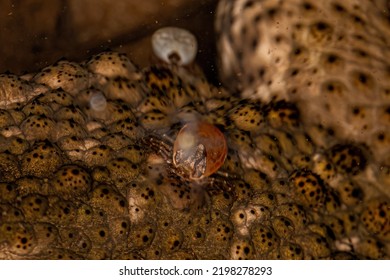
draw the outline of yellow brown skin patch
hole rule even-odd
[[[111,51],[98,55],[84,63],[62,62],[38,73],[33,80],[47,84],[34,86],[33,82],[2,76],[0,82],[8,95],[0,95],[0,107],[5,110],[0,127],[0,154],[6,163],[0,164],[0,185],[4,194],[0,199],[0,258],[48,259],[52,258],[107,259],[137,259],[201,258],[210,259],[247,258],[270,259],[389,258],[388,204],[389,163],[379,161],[372,149],[386,151],[387,110],[380,106],[365,106],[371,87],[379,99],[389,95],[388,71],[383,71],[383,57],[373,58],[382,47],[380,40],[373,44],[364,26],[383,18],[372,21],[365,18],[380,14],[354,11],[349,0],[338,6],[332,1],[291,0],[274,7],[274,1],[224,1],[226,10],[216,19],[223,22],[223,31],[220,35],[229,37],[234,44],[233,52],[223,57],[236,56],[241,74],[238,85],[222,89],[207,83],[200,72],[194,73],[177,65],[156,65],[139,71],[126,56]],[[162,137],[157,149],[152,148],[151,137],[165,135],[172,139],[194,119],[202,121],[195,126],[194,148],[187,158],[176,148],[176,165],[174,161],[174,145]],[[352,125],[344,136],[332,122],[317,123],[318,120],[336,120],[341,111],[342,124]],[[241,96],[254,97],[264,93],[276,94],[278,98],[266,100],[246,100]],[[262,57],[270,61],[253,59],[259,48],[270,49],[270,54]],[[38,121],[50,119],[58,133],[54,134]],[[374,149],[368,136],[373,127],[377,136]],[[363,197],[351,185],[342,182],[353,182],[362,187]],[[227,158],[216,156],[210,163],[208,158],[215,149]],[[43,86],[43,94],[35,97],[35,86]],[[42,135],[49,135],[50,148],[39,145],[46,142]],[[351,29],[334,25],[331,16]],[[377,70],[378,80],[364,67]],[[163,148],[167,148],[164,156],[155,155]],[[358,139],[347,135],[362,132]],[[222,140],[215,145],[214,139],[226,139],[227,146]],[[327,18],[317,17],[320,9]],[[81,69],[81,75],[75,75],[74,69]],[[26,124],[27,119],[34,119],[36,123]],[[224,132],[218,133],[213,129],[214,125]],[[326,47],[330,42],[335,45],[331,50]],[[350,37],[344,30],[354,30]],[[291,28],[286,34],[283,24]],[[314,110],[315,118],[307,118]],[[377,34],[387,34],[387,28]],[[292,98],[283,102],[284,95]],[[362,4],[372,8],[369,1]],[[228,20],[233,13],[234,23]],[[47,233],[52,239],[42,238]],[[253,68],[250,62],[259,63]],[[147,116],[148,122],[141,122]]]
[[[278,2],[273,0],[255,1],[240,0],[236,1],[220,0],[217,11],[216,26],[218,37],[217,45],[222,83],[233,93],[254,100],[269,101],[273,99],[293,101],[300,110],[303,117],[301,121],[306,124],[321,125],[333,129],[336,136],[347,141],[352,140],[365,143],[372,148],[373,156],[379,161],[388,161],[389,149],[376,144],[378,131],[389,131],[390,123],[382,113],[389,107],[389,76],[388,66],[389,56],[388,47],[390,43],[389,38],[388,18],[389,8],[387,1],[381,0],[355,3],[354,1],[329,1],[296,0]]]

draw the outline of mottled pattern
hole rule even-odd
[[[267,2],[267,20],[280,17],[280,24],[299,21],[294,11],[302,9],[315,11],[314,2],[290,1],[288,5],[282,1],[237,1],[221,3],[217,23],[220,33],[221,52],[227,60],[222,64],[225,78],[237,75],[237,67],[246,68],[244,73],[224,88],[218,88],[208,83],[195,65],[181,67],[162,63],[139,70],[125,55],[114,52],[104,52],[81,64],[63,60],[34,74],[18,77],[8,74],[0,76],[0,259],[357,259],[388,259],[390,255],[390,208],[389,191],[390,173],[382,145],[373,147],[368,136],[357,140],[347,133],[342,135],[329,122],[318,123],[329,116],[318,108],[318,117],[309,118],[310,110],[305,111],[305,99],[289,98],[286,91],[289,83],[296,84],[297,90],[305,88],[291,77],[285,79],[276,99],[256,99],[265,80],[247,76],[257,72],[264,77],[280,79],[280,71],[292,71],[287,59],[294,44],[291,38],[284,43],[284,50],[278,49],[283,63],[277,68],[264,64],[264,71],[256,71],[256,60],[249,61],[251,45],[260,46],[263,39],[274,32],[272,28],[256,36],[262,17],[257,14]],[[219,128],[225,136],[228,148],[226,160],[218,172],[199,180],[189,180],[180,176],[172,161],[173,142],[181,128],[190,121],[206,121]],[[320,42],[331,25],[305,23]],[[250,17],[245,13],[252,13],[259,25],[249,24],[246,31],[235,32],[235,24],[243,26]],[[349,76],[348,71],[343,71],[338,82],[346,86]],[[328,79],[324,73],[319,80],[312,74],[314,87]],[[309,66],[325,72],[324,64],[313,62]],[[344,63],[350,71],[359,69],[349,60]],[[347,107],[354,100],[347,95],[342,96]],[[315,39],[310,45],[305,45],[307,52],[314,52]],[[316,53],[319,58],[327,50],[322,46]],[[305,21],[322,19],[307,15]],[[245,38],[258,38],[258,42],[247,42]],[[334,14],[327,5],[323,13]],[[366,36],[374,32],[370,29],[361,33]],[[225,39],[230,37],[230,54]],[[293,65],[307,67],[305,61]],[[330,100],[330,107],[337,105],[335,100]],[[245,37],[237,40],[237,33]]]
[[[287,1],[279,0],[244,0],[232,1],[224,0],[219,4],[216,23],[223,82],[231,91],[242,96],[268,101],[272,99],[283,99],[296,102],[302,113],[304,124],[320,124],[333,131],[339,138],[367,143],[376,159],[386,165],[390,165],[390,133],[390,85],[389,58],[390,16],[387,1],[383,0],[367,1],[346,1],[328,0],[324,1],[298,0]]]
[[[390,155],[389,135],[390,127],[389,39],[390,15],[388,1],[340,1],[332,0],[322,1],[300,0],[287,1],[279,0],[248,0],[228,1],[220,1],[217,12],[216,25],[218,39],[219,59],[223,84],[234,95],[262,102],[277,100],[293,102],[299,110],[299,119],[305,128],[304,139],[323,148],[327,152],[310,157],[292,156],[292,163],[305,169],[292,172],[290,178],[298,193],[295,197],[302,205],[316,209],[319,204],[331,209],[340,204],[349,207],[355,206],[370,197],[376,201],[368,203],[377,210],[365,210],[362,215],[366,229],[376,225],[385,233],[389,224],[388,218],[390,189],[389,175]],[[372,240],[360,242],[351,237],[354,250],[360,252],[367,249],[367,256],[377,258],[382,255],[369,248],[377,246],[382,253],[386,245]],[[263,136],[258,140],[260,149],[269,151],[274,155],[280,153],[278,142]],[[283,124],[298,120],[298,113],[279,112],[280,119],[284,117]],[[364,217],[369,213],[373,216],[382,206],[385,210],[382,214],[384,219],[379,222],[373,217]],[[311,166],[311,171],[306,170]]]

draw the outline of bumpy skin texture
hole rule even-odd
[[[388,259],[390,255],[390,228],[389,171],[373,154],[372,147],[351,137],[347,141],[332,130],[306,121],[301,103],[279,100],[262,101],[235,96],[233,87],[217,88],[207,82],[198,70],[195,75],[188,66],[157,65],[139,70],[125,55],[106,51],[81,64],[62,61],[23,81],[8,76],[0,81],[7,90],[0,114],[0,258],[5,259],[357,259]],[[219,172],[201,180],[193,181],[180,177],[172,162],[173,141],[185,123],[196,120],[206,121],[218,127],[226,137],[228,148],[226,159]],[[47,88],[41,95],[31,94],[30,89]],[[225,30],[220,36],[230,36]],[[14,87],[17,81],[22,87]]]
[[[298,0],[287,1],[279,0],[245,0],[231,1],[225,0],[220,2],[217,14],[216,26],[219,37],[218,44],[223,81],[228,88],[242,96],[268,101],[274,98],[296,102],[303,115],[303,121],[308,124],[321,124],[335,131],[338,136],[346,140],[353,139],[369,145],[375,157],[388,166],[390,149],[390,98],[389,59],[390,17],[388,1],[383,0],[365,1],[346,1],[328,0],[324,1]]]

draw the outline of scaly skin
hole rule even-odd
[[[268,101],[272,98],[289,100],[297,103],[305,124],[320,124],[333,130],[338,137],[347,141],[353,140],[367,144],[376,159],[386,165],[390,164],[390,91],[389,67],[390,53],[389,48],[390,20],[388,1],[383,0],[367,1],[345,1],[329,0],[323,1],[301,0],[286,1],[280,0],[246,0],[230,1],[220,1],[216,21],[222,78],[228,89],[245,97]]]
[[[247,100],[228,92],[235,87],[215,88],[198,72],[194,75],[188,68],[169,65],[158,65],[139,70],[123,55],[107,51],[82,64],[63,61],[44,70],[23,83],[22,89],[13,90],[9,78],[0,80],[7,90],[7,98],[15,94],[15,98],[3,99],[0,117],[0,258],[8,259],[278,259],[389,258],[390,226],[388,218],[390,214],[389,199],[382,191],[388,187],[389,175],[373,155],[370,147],[354,140],[344,141],[343,137],[308,120],[300,102]],[[180,178],[168,155],[160,152],[171,145],[166,137],[174,139],[185,122],[199,118],[218,126],[227,138],[228,154],[219,173],[195,182]],[[23,88],[41,86],[43,82],[47,91],[37,97]],[[27,97],[20,102],[19,95]]]

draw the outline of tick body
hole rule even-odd
[[[223,164],[227,154],[227,145],[225,137],[219,129],[210,123],[203,121],[198,122],[191,122],[184,125],[178,133],[173,148],[173,164],[177,169],[179,174],[186,179],[195,180],[199,180],[209,176],[216,172]]]

